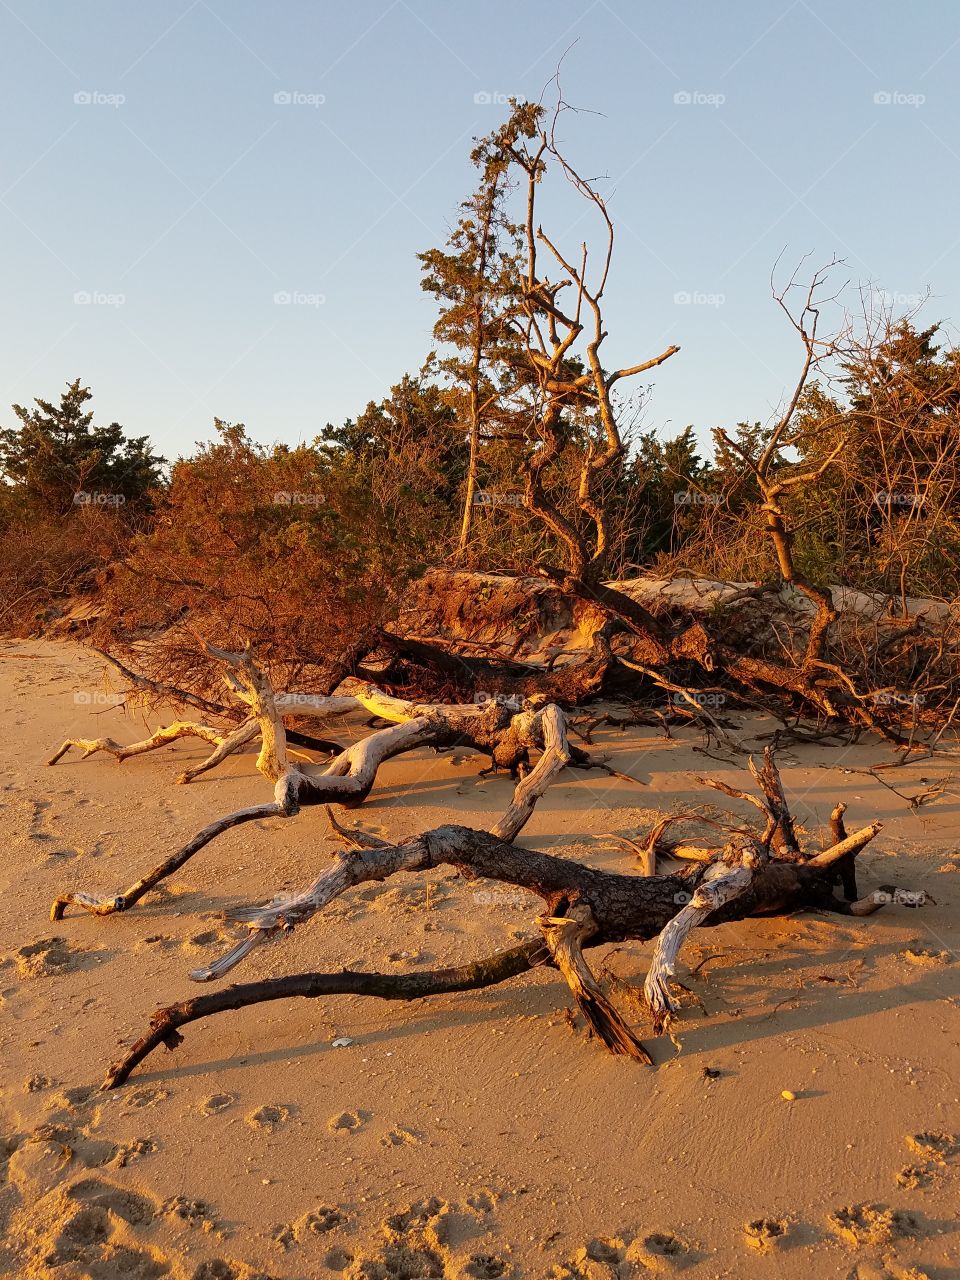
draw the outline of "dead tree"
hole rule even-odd
[[[467,746],[490,756],[494,766],[515,775],[526,773],[517,791],[520,808],[566,764],[616,773],[604,760],[567,742],[564,716],[556,704],[521,708],[496,700],[474,706],[419,705],[388,696],[372,686],[359,685],[354,694],[334,696],[274,693],[268,676],[256,666],[251,649],[237,655],[208,645],[207,652],[226,666],[228,686],[247,709],[247,717],[233,733],[222,737],[205,725],[180,720],[142,742],[123,747],[109,739],[65,741],[47,763],[55,764],[73,747],[82,749],[85,756],[104,750],[122,759],[157,748],[179,737],[196,736],[217,743],[214,752],[198,766],[181,776],[181,780],[197,776],[258,735],[262,743],[256,767],[274,786],[274,800],[242,808],[215,820],[184,845],[119,893],[106,897],[75,890],[57,897],[51,908],[51,919],[59,920],[71,904],[98,916],[126,911],[220,834],[236,826],[267,817],[294,817],[302,808],[335,803],[350,808],[361,805],[370,792],[382,762],[419,747]],[[358,710],[395,722],[370,734],[337,755],[319,776],[309,772],[291,758],[282,717],[285,712],[322,717]],[[536,768],[527,773],[532,751],[540,752]]]
[[[357,804],[368,793],[382,760],[424,742],[469,742],[521,773],[510,805],[489,833],[455,825],[442,826],[395,845],[363,832],[347,832],[330,816],[335,831],[352,843],[304,891],[232,914],[246,935],[222,958],[190,975],[199,982],[222,978],[267,939],[287,935],[354,886],[449,864],[467,878],[484,877],[527,890],[542,900],[538,939],[458,968],[422,974],[314,973],[236,986],[157,1010],[149,1030],[109,1072],[106,1086],[120,1085],[139,1062],[161,1043],[172,1049],[181,1039],[179,1027],[215,1013],[294,995],[317,997],[349,992],[402,1000],[490,986],[545,963],[559,969],[591,1031],[613,1052],[651,1062],[637,1034],[601,988],[584,955],[584,948],[630,940],[658,940],[642,992],[656,1035],[669,1025],[678,1008],[669,989],[680,949],[692,929],[740,918],[817,908],[849,915],[868,915],[893,897],[892,887],[862,899],[856,892],[855,859],[881,828],[875,821],[848,836],[843,824],[843,805],[833,812],[831,847],[811,854],[801,850],[771,751],[751,769],[762,795],[752,797],[719,783],[706,783],[752,801],[764,817],[763,830],[730,828],[718,846],[677,845],[666,841],[667,825],[685,815],[674,815],[656,824],[643,849],[645,870],[655,872],[658,857],[681,858],[687,865],[664,874],[610,874],[575,861],[513,845],[546,788],[578,751],[567,742],[564,715],[554,704],[513,714],[498,704],[483,708],[407,708],[412,716],[362,739],[317,777],[290,760],[280,709],[284,704],[250,654],[211,650],[227,666],[230,683],[260,728],[260,771],[275,783],[275,800],[221,817],[126,891],[109,899],[71,892],[55,900],[55,919],[72,903],[100,916],[127,909],[218,834],[252,818],[295,814],[303,804]],[[370,689],[356,695],[364,709],[386,709],[391,700]],[[580,751],[581,764],[599,763]],[[839,880],[845,897],[834,894]]]
[[[736,832],[718,849],[685,849],[691,870],[651,876],[603,872],[575,861],[517,847],[510,843],[532,810],[535,794],[513,804],[491,833],[444,825],[397,846],[356,832],[349,836],[357,847],[343,853],[303,892],[233,916],[249,930],[248,937],[217,963],[190,976],[204,980],[223,976],[265,939],[291,933],[351,887],[449,864],[470,880],[479,876],[527,890],[541,899],[545,907],[537,920],[542,937],[457,968],[398,975],[350,972],[306,974],[236,985],[156,1010],[148,1030],[109,1071],[103,1087],[117,1087],[160,1043],[171,1049],[182,1041],[181,1027],[214,1014],[276,999],[352,994],[407,1001],[455,991],[473,990],[504,982],[544,963],[558,967],[589,1027],[610,1050],[648,1063],[652,1060],[633,1029],[601,989],[584,956],[584,948],[630,940],[658,939],[642,991],[656,1035],[669,1026],[679,1009],[669,989],[681,946],[692,930],[757,915],[783,914],[806,908],[864,917],[898,895],[890,885],[862,899],[856,896],[854,860],[881,828],[876,821],[848,836],[842,828],[842,806],[835,815],[833,846],[808,854],[787,849],[788,813],[780,807],[779,777],[769,756],[756,775],[762,786],[773,782],[761,805],[768,818],[765,833]],[[841,875],[846,896],[838,899],[833,888]]]

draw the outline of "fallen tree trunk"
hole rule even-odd
[[[688,865],[668,874],[627,874],[610,872],[513,844],[554,776],[568,764],[601,764],[567,742],[564,714],[555,704],[515,712],[495,702],[483,707],[415,706],[366,687],[345,698],[298,699],[320,713],[355,702],[372,714],[397,716],[397,722],[353,744],[316,777],[290,761],[282,712],[296,695],[277,695],[249,652],[236,654],[208,648],[227,668],[227,682],[248,709],[242,728],[256,723],[262,743],[257,768],[275,784],[275,801],[240,810],[216,820],[123,893],[104,900],[81,892],[62,895],[52,906],[55,919],[72,903],[98,915],[124,911],[221,832],[259,817],[294,815],[303,804],[357,804],[368,794],[382,761],[420,744],[470,743],[519,776],[511,803],[490,832],[446,824],[396,845],[358,831],[348,833],[330,816],[335,831],[352,843],[304,891],[232,914],[246,934],[224,957],[189,975],[200,982],[222,978],[268,938],[289,935],[353,886],[450,865],[468,879],[482,877],[527,890],[544,904],[537,920],[542,939],[457,968],[413,975],[309,974],[239,986],[157,1010],[147,1032],[109,1072],[105,1087],[118,1086],[159,1043],[171,1048],[181,1041],[180,1026],[217,1013],[290,996],[316,997],[342,993],[409,999],[494,985],[544,963],[558,968],[589,1027],[609,1050],[650,1064],[649,1052],[601,987],[586,960],[583,949],[607,943],[657,939],[642,993],[656,1034],[668,1027],[678,1010],[669,989],[681,947],[692,930],[750,916],[780,914],[806,908],[862,916],[897,898],[892,887],[865,899],[856,897],[855,857],[881,830],[876,822],[847,835],[840,804],[832,815],[830,848],[809,853],[802,851],[771,750],[749,766],[762,795],[756,797],[705,778],[704,783],[754,803],[766,821],[758,833],[730,827],[722,847],[670,846],[664,837],[669,824],[690,815],[672,815],[657,822],[639,852],[648,871],[656,873],[658,856],[681,855]],[[834,896],[838,879],[846,897]]]
[[[547,913],[540,920],[546,943],[535,940],[458,968],[399,975],[372,973],[305,974],[241,985],[156,1010],[146,1034],[110,1069],[104,1087],[121,1085],[136,1065],[162,1043],[171,1049],[181,1042],[179,1028],[193,1021],[260,1002],[297,996],[366,995],[411,1001],[448,992],[479,989],[511,979],[558,954],[549,945],[549,933],[585,914],[591,923],[584,946],[660,938],[644,989],[656,1032],[669,1025],[676,1008],[668,989],[679,948],[693,926],[713,926],[751,916],[784,914],[801,909],[821,909],[845,915],[867,915],[897,898],[891,886],[852,903],[835,897],[833,887],[835,864],[863,849],[880,829],[876,822],[832,848],[800,863],[772,858],[758,840],[742,836],[718,854],[701,883],[683,873],[645,877],[600,871],[575,861],[513,846],[492,834],[454,825],[436,828],[403,845],[349,850],[301,894],[235,915],[252,930],[251,939],[196,977],[220,977],[268,935],[288,934],[352,886],[449,864],[467,878],[483,877],[528,890],[542,899]],[[587,997],[563,972],[588,1022],[610,1048],[611,1039],[623,1044],[623,1015],[616,1014],[616,1032],[610,1032],[609,1001],[598,1019],[595,978],[586,970]],[[628,1028],[628,1037],[640,1048],[630,1056],[651,1060]]]
[[[274,800],[246,807],[213,821],[187,843],[119,893],[106,897],[78,890],[60,895],[51,906],[51,918],[59,921],[71,904],[98,916],[124,912],[226,830],[245,823],[271,817],[293,817],[304,807],[335,803],[354,808],[367,798],[382,763],[396,755],[427,745],[434,747],[467,746],[490,755],[494,765],[517,775],[528,768],[531,750],[542,752],[538,766],[518,788],[518,796],[525,797],[566,763],[608,769],[604,761],[568,743],[561,711],[552,705],[517,711],[495,700],[480,706],[449,707],[412,704],[365,686],[354,695],[335,697],[288,694],[275,695],[265,674],[256,667],[250,653],[235,654],[209,649],[230,668],[230,684],[252,714],[232,735],[222,739],[206,727],[182,722],[126,749],[108,739],[65,742],[47,763],[55,764],[71,746],[83,747],[86,756],[100,749],[124,756],[151,750],[167,741],[192,733],[218,743],[215,753],[189,774],[195,776],[259,733],[262,742],[257,768],[274,786]],[[290,761],[282,713],[295,706],[299,714],[327,716],[358,708],[398,722],[375,732],[340,753],[319,776]],[[531,805],[523,798],[515,803],[527,818]]]

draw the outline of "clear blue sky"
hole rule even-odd
[[[960,8],[954,0],[836,5],[825,0],[742,0],[664,5],[620,0],[352,0],[259,0],[0,0],[3,58],[0,214],[4,267],[0,311],[0,425],[11,425],[9,403],[56,397],[66,380],[79,376],[93,388],[96,417],[148,435],[171,457],[210,435],[213,416],[244,422],[261,441],[311,439],[325,423],[355,414],[421,361],[431,344],[432,300],[420,291],[416,251],[441,243],[471,182],[470,139],[494,126],[503,108],[474,101],[477,94],[537,97],[569,44],[563,79],[566,99],[604,114],[571,121],[566,132],[585,171],[608,174],[619,238],[609,310],[608,361],[626,365],[677,341],[683,351],[657,374],[647,424],[671,430],[692,422],[700,429],[768,416],[796,369],[795,342],[769,299],[768,274],[776,256],[848,259],[847,277],[905,297],[933,290],[923,316],[951,320],[960,313]],[[723,302],[676,302],[683,293]],[[283,291],[308,300],[278,306]]]

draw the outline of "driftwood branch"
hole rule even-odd
[[[591,1030],[609,1050],[648,1063],[652,1060],[635,1031],[605,993],[584,957],[584,948],[630,940],[657,940],[642,993],[656,1035],[678,1012],[670,988],[681,947],[693,929],[745,918],[812,908],[864,916],[898,897],[892,888],[865,900],[856,898],[854,860],[881,829],[876,821],[848,835],[842,803],[833,810],[830,847],[807,854],[801,847],[772,751],[749,765],[760,796],[705,778],[705,784],[752,803],[764,819],[763,831],[731,828],[721,848],[671,843],[665,835],[671,824],[697,816],[685,813],[662,816],[642,843],[626,842],[641,858],[645,874],[617,874],[513,844],[550,783],[566,765],[590,766],[603,763],[568,742],[565,716],[558,706],[446,706],[405,702],[366,684],[345,697],[305,699],[319,715],[349,706],[394,721],[341,752],[321,773],[292,760],[282,714],[297,695],[277,694],[249,650],[237,655],[207,647],[227,667],[228,684],[247,713],[231,733],[207,732],[219,751],[240,731],[262,739],[257,768],[274,784],[274,799],[218,818],[126,890],[108,899],[74,891],[53,903],[54,919],[72,904],[98,915],[124,911],[226,829],[262,818],[294,815],[305,805],[357,805],[368,795],[382,761],[420,745],[470,744],[519,777],[511,803],[489,832],[447,824],[395,844],[345,827],[326,809],[334,834],[348,843],[306,889],[232,914],[245,933],[228,953],[190,976],[201,982],[222,978],[266,939],[291,933],[353,886],[450,865],[468,879],[483,877],[523,889],[542,901],[536,920],[543,938],[466,965],[422,974],[313,973],[234,986],[157,1010],[146,1033],[108,1073],[106,1087],[118,1086],[157,1045],[177,1046],[183,1025],[219,1013],[274,999],[352,994],[404,1000],[501,983],[543,963],[559,969]],[[134,754],[155,745],[151,739],[127,749],[105,740],[79,745]],[[684,859],[695,864],[676,872],[656,874],[658,857]],[[180,725],[157,733],[172,741]],[[838,879],[846,897],[834,896]]]

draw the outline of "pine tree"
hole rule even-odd
[[[77,495],[91,493],[107,495],[123,503],[136,502],[160,481],[164,459],[151,453],[149,437],[127,438],[122,427],[116,422],[104,427],[94,426],[92,410],[84,408],[92,393],[76,378],[61,395],[59,406],[37,398],[33,408],[13,405],[21,426],[0,430],[0,474],[9,483],[20,488],[23,495],[51,513],[65,514],[74,504]]]

